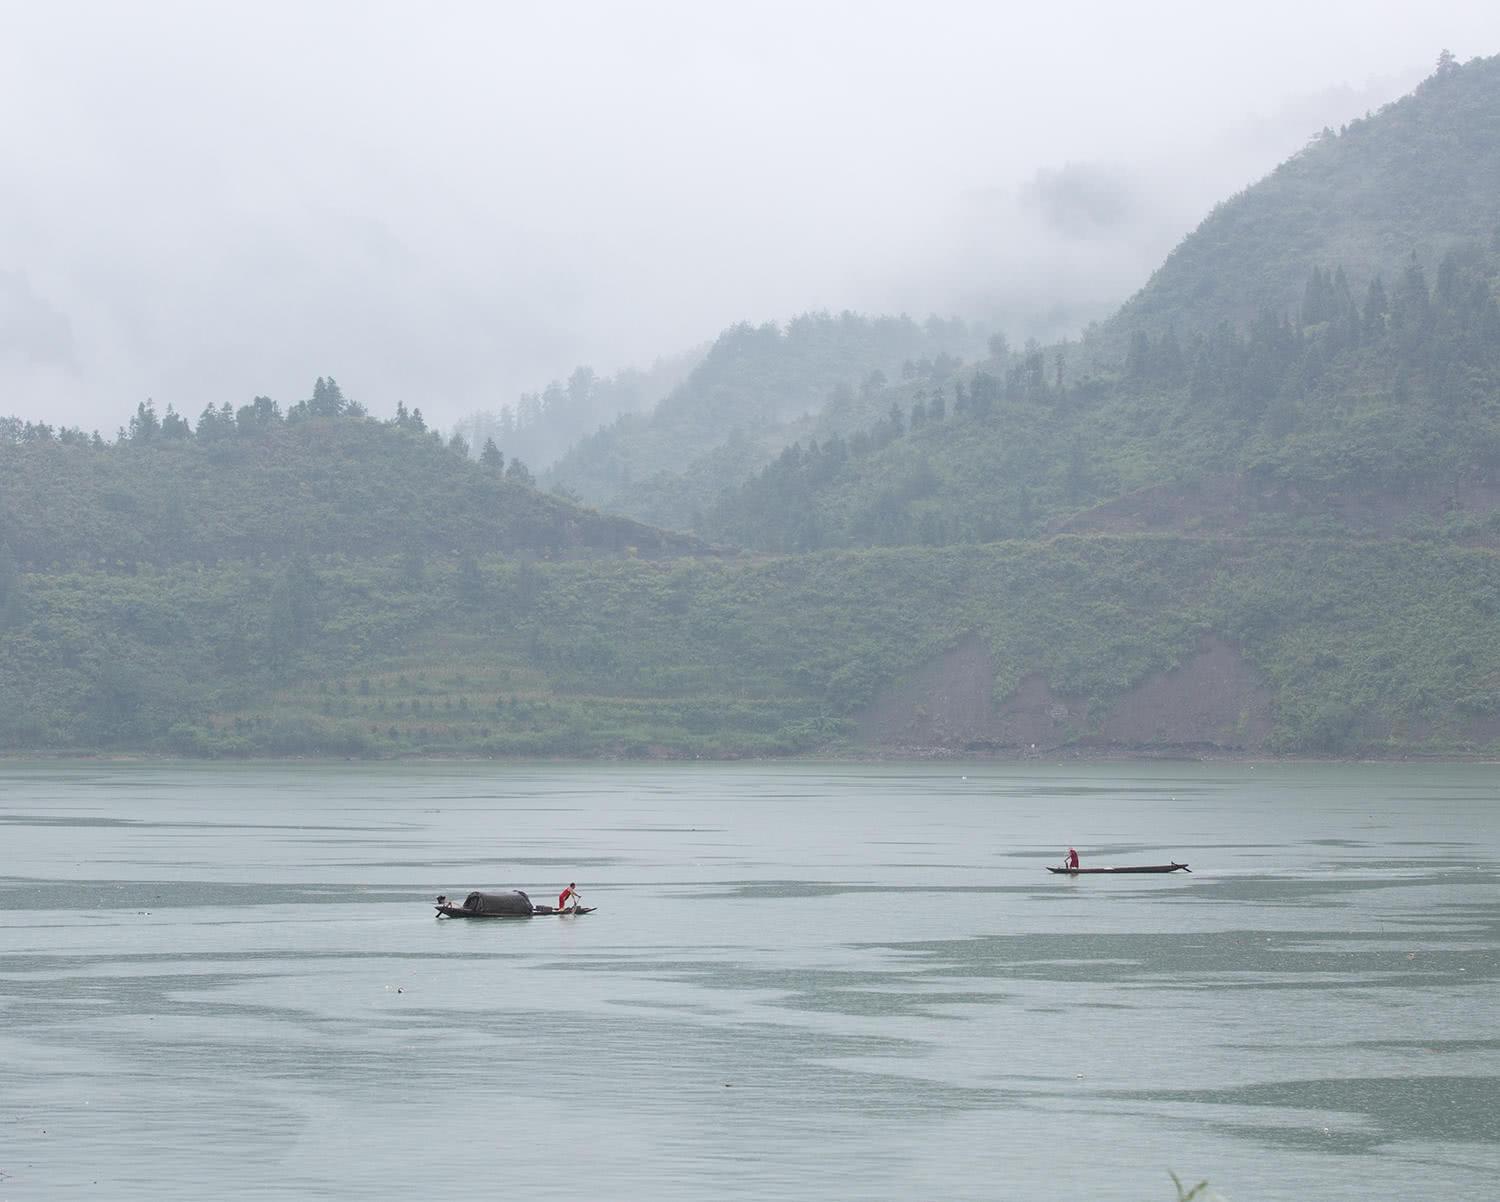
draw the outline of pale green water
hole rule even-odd
[[[0,1198],[782,1199],[1170,1199],[1169,1168],[1240,1201],[1494,1197],[1500,1177],[1500,795],[1491,766],[907,765],[568,766],[0,766]],[[600,910],[583,918],[477,923],[433,920],[432,894],[515,884],[548,901],[571,878]],[[1071,841],[1094,863],[1189,860],[1194,875],[1067,879],[1042,872]]]

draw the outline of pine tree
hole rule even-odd
[[[1027,390],[1033,395],[1039,395],[1045,392],[1045,362],[1044,353],[1040,344],[1035,338],[1029,338],[1025,346],[1024,367]]]
[[[161,433],[164,439],[173,440],[182,440],[192,436],[192,428],[189,422],[177,414],[173,405],[169,403],[161,424]]]
[[[136,414],[130,418],[128,439],[132,442],[144,443],[152,441],[160,431],[161,425],[154,409],[154,403],[149,399],[138,404]]]
[[[1390,326],[1395,338],[1398,353],[1410,359],[1415,358],[1431,332],[1432,320],[1431,299],[1423,269],[1414,254],[1409,261],[1391,301]]]
[[[215,441],[229,433],[222,425],[218,408],[211,403],[206,405],[199,418],[196,427],[196,433],[200,441],[207,442]]]
[[[347,403],[336,380],[331,376],[326,379],[320,376],[315,382],[312,399],[308,402],[309,415],[316,417],[338,417],[345,412]]]
[[[1332,287],[1330,278],[1320,267],[1314,267],[1305,286],[1300,315],[1300,321],[1303,326],[1317,325],[1328,320],[1331,315],[1331,299]]]

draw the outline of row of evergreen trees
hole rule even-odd
[[[1297,316],[1263,310],[1242,334],[1226,324],[1182,347],[1172,330],[1155,340],[1138,330],[1132,338],[1123,373],[1131,384],[1169,390],[1186,387],[1193,401],[1202,404],[1220,402],[1237,415],[1257,419],[1279,398],[1305,399],[1317,395],[1334,365],[1357,356],[1384,375],[1393,399],[1408,402],[1416,390],[1449,413],[1458,414],[1493,397],[1500,382],[1500,313],[1491,282],[1495,266],[1487,254],[1452,252],[1442,260],[1433,286],[1413,255],[1390,292],[1378,274],[1368,285],[1362,303],[1356,303],[1343,268],[1312,270]]]
[[[1331,407],[1346,392],[1377,388],[1375,403],[1426,404],[1448,418],[1463,419],[1500,399],[1500,310],[1492,282],[1500,273],[1500,255],[1471,248],[1450,253],[1441,261],[1433,285],[1413,255],[1390,290],[1377,275],[1357,303],[1343,269],[1314,268],[1296,315],[1262,311],[1243,333],[1226,324],[1183,345],[1173,330],[1155,338],[1140,330],[1133,335],[1119,376],[1066,384],[1064,350],[1054,350],[1050,374],[1046,355],[1034,341],[1014,356],[999,338],[991,348],[999,375],[982,368],[932,389],[918,388],[908,413],[893,403],[889,413],[863,432],[794,446],[703,515],[698,528],[710,537],[781,551],[811,550],[845,540],[887,542],[902,529],[919,541],[944,541],[949,526],[928,504],[917,520],[909,511],[913,502],[939,491],[931,469],[862,490],[875,498],[868,513],[856,514],[843,534],[825,530],[818,513],[828,492],[865,471],[859,462],[906,435],[947,420],[986,419],[1003,403],[1033,402],[1060,414],[1109,395],[1187,401],[1190,409],[1235,418],[1239,436],[1261,429],[1273,439],[1289,435],[1299,412]],[[1070,505],[1087,499],[1085,458],[1076,436],[1058,460],[1059,496]],[[1013,531],[1030,525],[1031,496],[1027,482],[1016,481]]]
[[[207,405],[193,425],[170,404],[160,416],[151,400],[142,401],[111,443],[96,430],[89,434],[77,427],[54,427],[48,423],[24,421],[14,417],[0,418],[0,444],[25,445],[53,443],[97,449],[195,441],[206,446],[316,419],[372,420],[365,405],[345,395],[334,377],[318,377],[311,398],[297,402],[285,410],[271,397],[259,396],[237,409],[228,402]],[[432,439],[463,458],[471,456],[470,443],[457,431],[445,443],[440,432],[429,428],[419,408],[410,408],[398,401],[394,416],[381,425]],[[524,484],[535,484],[531,473],[520,459],[507,460],[492,438],[487,438],[477,458],[483,466]]]

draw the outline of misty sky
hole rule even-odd
[[[445,423],[475,408],[494,408],[585,361],[604,373],[703,341],[734,320],[782,319],[809,308],[955,313],[998,321],[1013,335],[1058,333],[1122,300],[1207,209],[1299,148],[1310,135],[1408,91],[1446,45],[1462,59],[1500,52],[1500,5],[1491,2],[1246,3],[1235,7],[1197,3],[686,3],[678,4],[70,3],[0,2],[0,412],[112,431],[145,396],[195,416],[207,402],[302,398],[324,373],[383,416],[402,398]]]

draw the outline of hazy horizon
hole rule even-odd
[[[0,175],[0,214],[11,234],[0,260],[0,412],[111,432],[144,397],[194,416],[209,402],[302,398],[327,373],[381,416],[403,399],[444,425],[475,409],[495,409],[586,362],[605,374],[701,343],[732,322],[778,320],[812,309],[951,314],[999,325],[1014,337],[1062,334],[1112,310],[1213,206],[1296,151],[1323,125],[1337,125],[1408,92],[1446,46],[1463,60],[1500,51],[1500,15],[1488,4],[1267,6],[1233,17],[1178,3],[1131,9],[1067,3],[1020,15],[979,6],[763,5],[736,13],[685,5],[502,12],[463,4],[432,12],[405,5],[54,5],[5,4],[0,49],[8,156]]]

